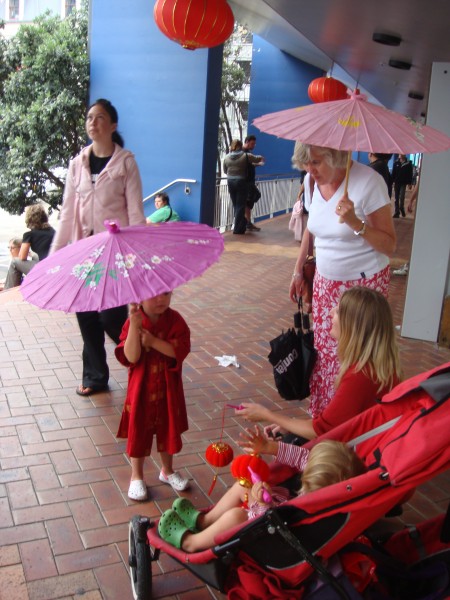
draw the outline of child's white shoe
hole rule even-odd
[[[145,482],[142,480],[133,480],[130,484],[128,491],[128,497],[133,500],[138,501],[143,501],[147,499],[147,488]]]
[[[159,475],[159,480],[171,486],[174,491],[182,491],[186,490],[189,486],[189,480],[182,477],[178,472],[174,472],[173,474],[166,476],[162,469]]]

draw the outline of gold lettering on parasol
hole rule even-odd
[[[361,125],[360,121],[355,120],[351,115],[348,119],[338,119],[338,123],[344,127],[352,127],[356,128],[360,126]]]

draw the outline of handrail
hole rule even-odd
[[[158,194],[164,191],[173,185],[177,183],[196,183],[196,179],[176,179],[157,190],[143,199],[143,203],[154,197]]]

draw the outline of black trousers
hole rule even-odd
[[[395,205],[394,214],[399,215],[400,213],[405,217],[405,211],[404,207],[406,190],[406,184],[402,185],[394,185],[395,201]]]
[[[100,312],[92,311],[76,313],[77,318],[84,344],[82,354],[83,366],[82,383],[83,387],[89,387],[95,390],[106,388],[108,384],[109,376],[109,369],[106,358],[105,341],[105,332],[117,345],[119,342],[120,334],[128,315],[128,310],[127,305],[105,310]]]
[[[231,200],[234,208],[234,226],[233,233],[238,234],[244,234],[246,230],[247,221],[245,217],[245,211],[248,194],[248,182],[244,179],[228,179],[227,182]]]

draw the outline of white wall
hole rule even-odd
[[[430,341],[437,341],[444,297],[450,293],[449,274],[450,244],[450,151],[443,153],[424,155],[422,164],[411,259],[403,321],[401,332],[402,336]],[[433,63],[427,118],[427,124],[445,133],[450,136],[450,63]]]

